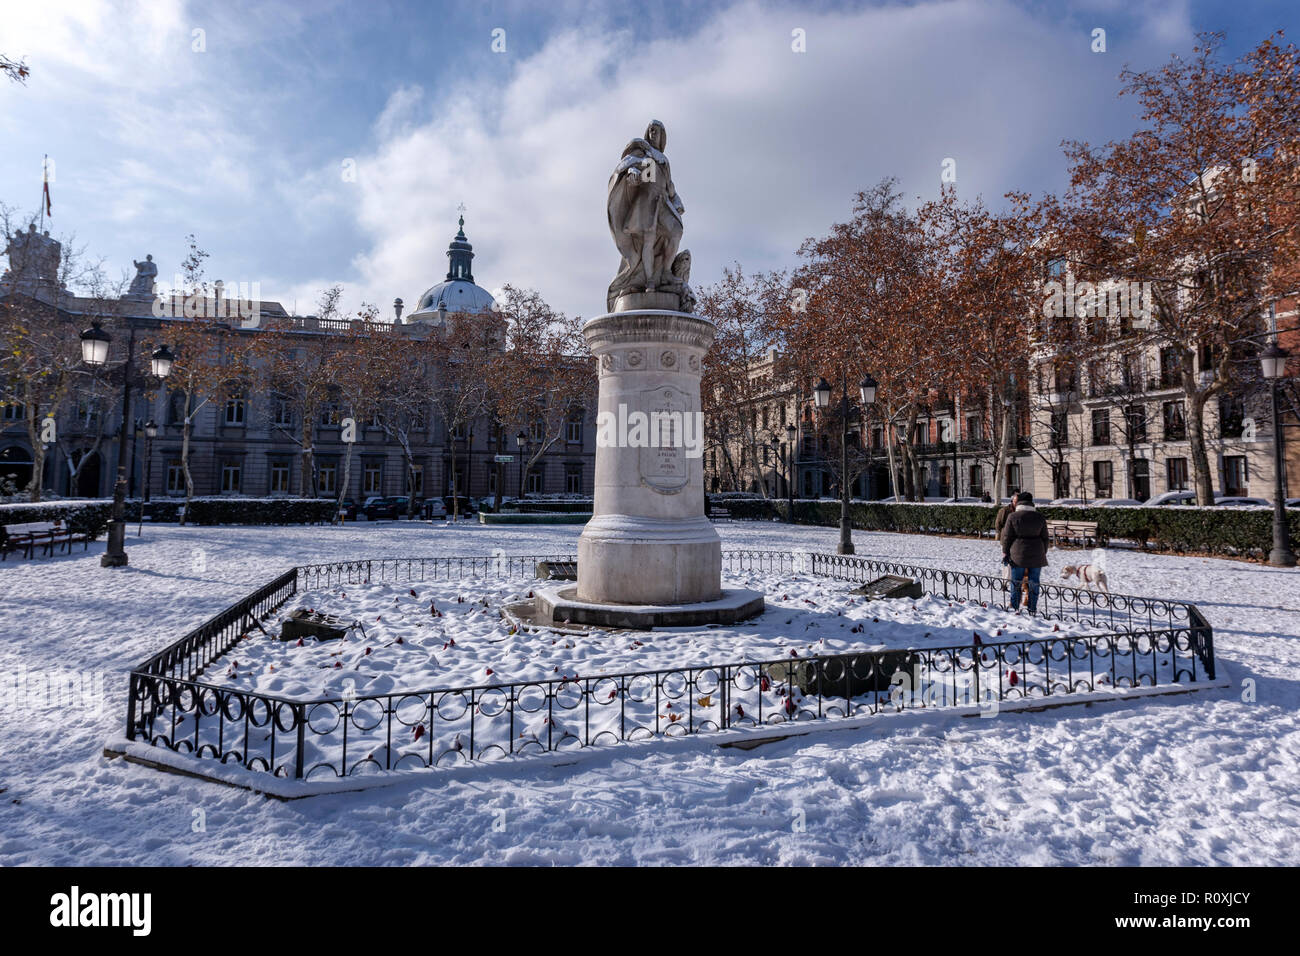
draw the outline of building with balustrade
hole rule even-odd
[[[593,487],[595,442],[594,410],[576,409],[566,422],[563,433],[526,473],[522,467],[543,436],[532,426],[522,430],[523,439],[483,417],[459,429],[448,429],[431,409],[412,438],[413,469],[408,469],[402,447],[373,422],[357,422],[347,497],[360,501],[373,496],[413,495],[423,497],[457,494],[479,497],[502,493],[591,495]],[[275,496],[336,496],[345,471],[340,408],[328,406],[313,427],[312,474],[304,475],[301,448],[292,436],[301,430],[285,403],[268,394],[242,394],[198,408],[191,429],[190,469],[197,495]],[[62,496],[103,497],[111,495],[118,467],[122,388],[120,373],[111,371],[95,392],[73,392],[56,418],[56,441],[47,448],[43,479],[45,491]],[[109,369],[123,361],[132,332],[142,340],[167,342],[166,325],[187,319],[155,316],[154,295],[127,295],[108,303],[69,292],[50,271],[32,268],[50,258],[30,255],[20,264],[11,248],[9,269],[0,281],[0,305],[19,305],[33,313],[78,329],[97,317],[112,336]],[[135,392],[126,418],[129,429],[125,465],[130,496],[150,496],[184,496],[185,484],[181,463],[183,403],[162,388],[152,395]],[[473,248],[464,234],[464,218],[447,251],[449,267],[446,275],[417,298],[415,309],[403,320],[401,299],[395,300],[393,321],[376,323],[372,328],[399,341],[445,328],[459,316],[481,314],[493,309],[493,296],[473,281]],[[231,317],[230,334],[256,337],[270,323],[306,338],[355,331],[359,320],[292,315],[279,302],[260,300],[255,318],[241,317],[219,286],[203,307]],[[33,457],[22,406],[11,401],[0,406],[0,481],[7,476],[21,489],[31,477]],[[58,262],[58,244],[46,236],[33,241],[54,244],[45,250]],[[153,421],[158,435],[149,441],[144,426]]]

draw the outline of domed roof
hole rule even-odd
[[[472,282],[460,279],[442,281],[428,289],[420,298],[415,311],[409,315],[412,320],[424,313],[438,313],[440,304],[445,304],[446,312],[476,314],[491,310],[495,300],[489,292]]]
[[[495,303],[494,296],[473,282],[472,268],[473,250],[464,233],[464,216],[459,218],[459,231],[448,247],[449,270],[444,280],[428,289],[419,299],[415,309],[408,317],[410,322],[436,320],[441,306],[449,313],[477,314],[491,310]]]

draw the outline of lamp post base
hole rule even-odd
[[[128,565],[128,556],[124,549],[125,529],[125,521],[109,521],[107,537],[107,549],[101,560],[101,567],[121,567]]]
[[[1296,555],[1288,549],[1280,549],[1275,547],[1269,554],[1267,562],[1270,566],[1281,567],[1295,567],[1297,563]]]

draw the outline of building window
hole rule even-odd
[[[337,482],[338,478],[338,469],[336,464],[332,463],[320,464],[317,471],[317,486],[319,495],[336,495],[338,490]]]
[[[1188,489],[1188,460],[1180,456],[1166,459],[1167,490],[1171,491]]]
[[[169,495],[184,495],[185,488],[184,470],[180,459],[171,459],[167,461],[166,492]]]
[[[411,497],[421,497],[424,493],[424,466],[421,464],[415,464],[408,470],[407,483],[407,494]]]
[[[4,421],[20,421],[24,419],[25,407],[22,403],[15,402],[13,403],[5,404],[1,410]]]
[[[1220,422],[1220,435],[1224,438],[1239,438],[1243,436],[1245,415],[1244,400],[1239,396],[1222,396],[1219,404]]]
[[[342,410],[339,404],[334,402],[328,402],[322,406],[321,410],[320,421],[321,426],[327,427],[338,426],[342,418]]]
[[[1008,495],[1012,495],[1018,492],[1021,488],[1021,466],[1016,463],[1011,463],[1006,466],[1006,483]]]
[[[1246,458],[1242,456],[1225,456],[1223,460],[1224,474],[1224,496],[1245,496],[1247,492],[1247,471]]]
[[[364,462],[362,480],[362,491],[365,496],[376,496],[382,494],[382,462]]]
[[[966,436],[968,440],[974,441],[981,437],[980,420],[979,416],[968,416],[966,419]]]
[[[1060,462],[1052,465],[1054,498],[1066,498],[1070,496],[1070,486],[1071,478],[1069,462]]]
[[[1147,438],[1147,418],[1145,405],[1135,404],[1126,407],[1124,411],[1126,432],[1126,440],[1131,443],[1144,442]]]
[[[272,495],[289,493],[290,471],[290,466],[287,459],[273,459],[270,464],[270,472],[269,491]]]
[[[1108,460],[1098,460],[1093,462],[1093,475],[1096,498],[1112,498],[1113,478],[1113,463]]]
[[[220,489],[222,494],[240,494],[242,483],[242,463],[235,461],[222,462],[221,471],[221,482]]]
[[[939,483],[940,495],[946,497],[955,497],[955,493],[951,488],[951,478],[952,470],[950,466],[946,465],[941,465],[939,469]]]
[[[179,426],[184,424],[185,418],[185,395],[181,392],[174,392],[169,396],[168,405],[168,423]]]
[[[239,397],[234,397],[227,400],[225,407],[224,421],[226,426],[243,426],[245,423],[245,415],[246,407],[244,399]]]
[[[1140,501],[1145,501],[1151,496],[1150,483],[1150,462],[1144,459],[1135,459],[1130,462],[1130,467],[1132,479],[1132,489],[1133,497]]]
[[[1092,410],[1091,420],[1092,438],[1092,445],[1097,446],[1111,445],[1110,424],[1110,414],[1109,409]]]
[[[565,492],[569,494],[581,494],[583,490],[583,468],[581,464],[567,464],[565,467]]]
[[[884,431],[882,426],[877,426],[872,428],[871,439],[871,447],[876,450],[882,449],[884,440]]]
[[[530,441],[535,443],[544,441],[546,433],[546,428],[545,421],[539,418],[531,423],[530,430]]]
[[[573,416],[568,419],[566,423],[566,443],[572,443],[581,444],[583,437],[583,422],[581,416]]]
[[[1052,411],[1049,429],[1050,446],[1054,448],[1067,446],[1069,442],[1068,413],[1064,411]]]
[[[1186,427],[1184,413],[1184,406],[1182,401],[1163,403],[1162,410],[1164,437],[1166,441],[1180,441],[1186,439]]]
[[[1167,388],[1179,387],[1182,383],[1181,376],[1181,361],[1178,351],[1172,347],[1161,348],[1159,355],[1160,365],[1160,388]]]
[[[449,432],[449,438],[453,441],[464,441],[467,436],[467,425],[462,422],[455,425]]]
[[[544,485],[543,476],[540,470],[530,470],[527,475],[525,488],[527,493],[538,494],[542,493]]]
[[[969,495],[977,497],[983,494],[983,481],[982,466],[977,464],[969,465]]]
[[[285,427],[293,425],[293,415],[292,406],[289,400],[282,397],[276,397],[272,399],[272,420],[274,425]]]

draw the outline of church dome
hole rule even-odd
[[[472,272],[473,249],[464,233],[464,216],[459,219],[459,231],[448,247],[449,270],[444,280],[431,287],[420,296],[415,309],[409,316],[408,321],[438,321],[440,306],[448,313],[476,314],[490,311],[495,303],[493,296],[486,290],[474,283]]]

